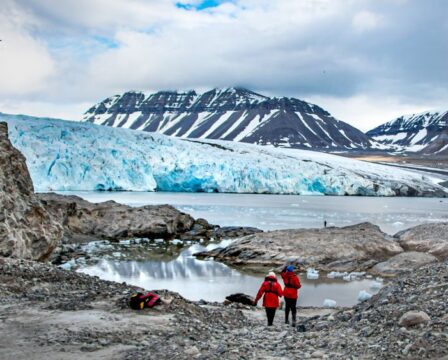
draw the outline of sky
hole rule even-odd
[[[154,91],[195,89],[202,91],[218,87],[240,86],[266,95],[296,97],[319,105],[336,117],[364,131],[404,114],[448,108],[448,1],[441,0],[39,0],[2,0],[0,7],[0,112],[79,120],[84,112],[94,104],[110,96],[130,90]]]

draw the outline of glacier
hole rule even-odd
[[[440,196],[447,193],[437,183],[442,180],[434,176],[428,176],[409,171],[306,150],[272,148],[255,145],[224,141],[171,138],[165,135],[132,130],[104,127],[92,124],[52,119],[0,114],[0,120],[8,123],[11,141],[25,156],[36,191],[91,191],[100,190],[198,192],[297,194],[308,195],[364,195],[371,196],[426,195]]]

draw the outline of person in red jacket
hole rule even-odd
[[[289,265],[282,270],[281,274],[285,287],[284,286],[285,309],[285,323],[289,325],[289,314],[291,310],[292,316],[292,326],[295,326],[296,322],[296,308],[298,295],[298,291],[301,287],[300,279],[294,272],[294,265]]]
[[[283,297],[283,292],[281,286],[277,281],[276,276],[274,272],[269,272],[261,286],[254,301],[254,305],[257,305],[258,300],[263,296],[263,305],[266,311],[268,326],[272,326],[275,315],[276,309],[280,306],[279,297]]]

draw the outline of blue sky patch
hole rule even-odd
[[[225,2],[232,2],[232,0],[205,0],[197,4],[191,4],[187,2],[180,2],[176,3],[177,7],[182,9],[191,10],[193,9],[198,11],[210,8],[216,7]]]

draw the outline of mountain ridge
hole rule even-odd
[[[328,112],[319,106],[291,97],[270,97],[239,87],[233,88],[213,89],[200,94],[193,90],[181,92],[173,91],[162,91],[151,93],[132,91],[110,97],[90,108],[84,115],[83,120],[94,124],[135,129],[178,137],[237,141],[262,145],[272,145],[282,147],[330,151],[355,149],[362,150],[375,148],[376,143],[358,129],[342,121],[336,119]]]
[[[428,111],[417,114],[404,115],[383,124],[365,133],[376,141],[392,148],[396,151],[403,152],[417,152],[423,154],[431,154],[444,155],[448,154],[448,111]]]

